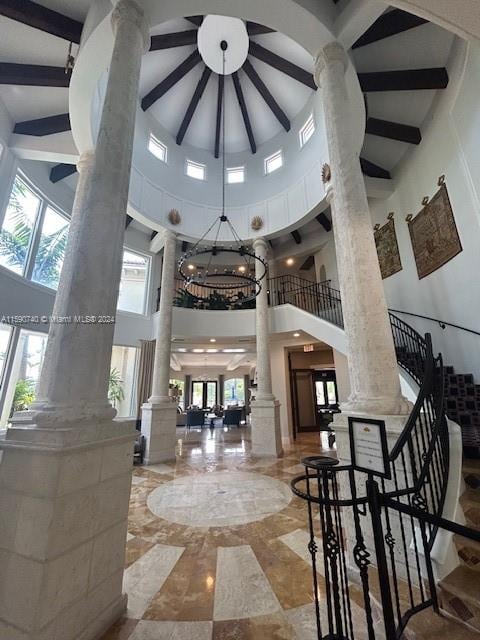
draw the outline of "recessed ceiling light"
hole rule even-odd
[[[288,266],[292,266],[294,263],[295,262],[293,258],[289,258],[286,261],[286,263]]]
[[[211,338],[210,341],[210,343],[216,343],[216,339],[215,338]]]
[[[204,353],[205,350],[203,349],[193,349],[192,352],[195,353]]]
[[[293,334],[293,337],[297,338],[300,337],[300,333],[296,332]]]
[[[246,267],[243,265],[241,265],[238,269],[239,272],[244,273],[246,271]]]
[[[181,353],[187,352],[187,349],[185,348],[179,348],[175,350],[178,352],[183,352]]]
[[[237,348],[230,348],[228,349],[222,349],[223,353],[245,353],[246,351],[245,349]]]
[[[218,349],[207,349],[207,353],[218,353]]]
[[[189,264],[188,267],[188,269],[192,271],[193,269],[194,271],[195,267],[193,264]]]

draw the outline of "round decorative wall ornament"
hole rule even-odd
[[[181,220],[180,212],[176,209],[172,209],[168,214],[168,220],[172,225],[176,225],[180,224]]]
[[[257,231],[259,231],[263,226],[263,221],[261,217],[259,216],[254,216],[251,222],[251,226],[252,230]]]
[[[330,166],[326,163],[322,165],[322,180],[323,184],[330,182],[331,178],[331,170]]]

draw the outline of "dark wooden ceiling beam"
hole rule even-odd
[[[243,69],[277,119],[282,125],[287,132],[290,130],[291,126],[289,119],[285,113],[281,108],[257,72],[248,59],[244,61]]]
[[[69,87],[71,73],[66,74],[63,67],[59,67],[40,65],[9,63],[0,63],[0,84],[12,85],[31,86]]]
[[[195,45],[197,42],[197,30],[188,30],[166,34],[155,35],[151,37],[151,42],[150,51],[154,51],[190,45]]]
[[[449,80],[447,70],[442,67],[438,68],[434,68],[377,72],[359,73],[358,76],[362,91],[367,92],[400,91],[417,90],[434,90],[446,88]]]
[[[52,116],[26,121],[16,123],[12,133],[35,136],[44,136],[71,130],[69,114],[65,113]]]
[[[353,44],[352,48],[354,49],[365,46],[370,44],[428,23],[426,19],[414,15],[399,9],[394,9],[381,15],[365,33]]]
[[[386,179],[390,179],[391,177],[390,173],[385,169],[369,161],[364,158],[360,157],[360,161],[361,167],[363,174],[369,177],[375,178]]]
[[[133,220],[133,217],[127,214],[126,213],[125,228],[126,229],[127,229]]]
[[[158,231],[152,231],[150,238],[151,242],[158,234]]]
[[[71,42],[80,43],[83,24],[64,15],[53,10],[47,8],[30,0],[0,0],[0,14],[6,17],[51,34]]]
[[[177,134],[176,141],[177,145],[181,145],[196,109],[204,92],[212,72],[210,68],[205,66],[205,68],[197,85]]]
[[[422,138],[420,129],[416,127],[389,121],[368,117],[366,124],[366,133],[377,136],[416,145],[420,144]]]
[[[312,74],[302,68],[267,49],[250,39],[249,52],[251,55],[275,68],[288,76],[314,90],[318,89],[317,88]]]
[[[257,150],[256,143],[254,136],[248,111],[241,86],[240,80],[237,72],[232,73],[232,77],[238,101],[244,122],[245,127],[247,135],[250,145],[252,153],[255,154]]]
[[[181,250],[182,253],[185,253],[188,249],[189,245],[188,241],[182,241]]]
[[[192,16],[186,17],[186,21],[187,20],[198,27],[202,24],[204,17],[205,16],[199,15],[195,16]]]
[[[56,183],[65,178],[76,173],[77,169],[76,170],[76,165],[62,163],[54,166],[50,172],[50,180],[52,183]]]
[[[214,153],[215,158],[219,158],[220,150],[221,128],[222,119],[222,115],[224,96],[224,80],[225,78],[223,74],[219,74],[218,77],[217,107],[216,116],[215,142]]]
[[[300,234],[298,230],[295,230],[291,232],[291,235],[294,240],[296,244],[300,245],[302,243],[302,239]]]
[[[315,262],[313,254],[307,257],[307,258],[304,262],[300,267],[300,270],[307,271],[308,271],[313,267]]]
[[[192,69],[200,62],[201,57],[197,48],[192,54],[191,54],[177,67],[161,82],[148,93],[142,100],[141,105],[144,112],[166,93],[188,73]]]
[[[332,228],[332,223],[328,217],[327,216],[325,212],[322,212],[316,216],[316,220],[322,225],[326,232],[330,232]]]
[[[263,25],[253,22],[247,21],[246,25],[247,31],[249,36],[253,36],[276,32],[276,31]]]

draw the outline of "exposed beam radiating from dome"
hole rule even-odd
[[[388,179],[392,178],[389,172],[383,168],[373,163],[362,157],[360,157],[360,162],[362,171],[364,175],[374,178]]]
[[[356,49],[408,30],[428,23],[428,21],[422,18],[399,9],[395,9],[380,16],[370,28],[353,44],[352,49]]]
[[[250,145],[252,153],[255,154],[257,150],[256,143],[251,124],[250,120],[239,77],[237,72],[232,74],[232,77],[238,101],[244,122],[245,127],[247,135]]]
[[[16,123],[14,128],[13,133],[18,134],[37,136],[44,136],[71,130],[70,119],[68,113],[64,113],[47,117],[20,122]]]
[[[302,243],[302,239],[300,234],[298,230],[295,230],[291,232],[291,235],[294,240],[296,244],[300,245]]]
[[[76,173],[77,170],[75,165],[62,163],[54,166],[50,172],[50,180],[52,183],[56,183],[65,178]]]
[[[204,92],[212,72],[212,70],[205,66],[205,68],[195,90],[188,107],[176,137],[176,141],[178,145],[181,145],[193,116]]]
[[[177,67],[161,82],[144,97],[141,104],[143,110],[145,111],[166,93],[188,73],[192,69],[200,62],[201,58],[199,51],[197,49],[191,54]]]
[[[295,64],[276,54],[255,42],[250,41],[249,50],[249,54],[266,63],[301,83],[314,90],[318,89],[317,88],[312,74]]]
[[[195,16],[186,17],[186,21],[187,20],[198,27],[202,24],[204,17],[205,16],[199,15]]]
[[[221,125],[222,119],[222,113],[224,98],[224,77],[221,73],[218,76],[217,109],[216,116],[216,124],[215,141],[214,154],[215,158],[219,158],[220,148]]]
[[[416,145],[420,144],[422,138],[420,128],[412,126],[384,120],[368,117],[366,124],[366,133],[377,136]]]
[[[368,92],[401,91],[416,90],[434,90],[446,88],[449,80],[447,71],[444,67],[436,68],[400,70],[376,72],[358,73],[358,78],[363,92]]]
[[[330,219],[328,217],[325,212],[322,212],[316,216],[316,219],[318,223],[322,225],[326,232],[330,232],[332,228],[332,223]]]
[[[83,24],[64,15],[34,2],[30,0],[0,0],[0,14],[6,17],[51,34],[71,42],[79,44],[83,27]]]
[[[155,35],[151,37],[151,42],[150,51],[154,51],[190,45],[196,45],[197,41],[197,30],[186,30],[167,34]]]
[[[0,63],[0,84],[28,86],[69,87],[71,74],[65,72],[64,67],[59,67],[40,65],[9,63]]]
[[[281,108],[257,72],[248,59],[244,62],[243,69],[262,97],[277,119],[282,125],[287,132],[290,130],[291,126],[290,122],[286,114]]]
[[[274,30],[265,26],[251,21],[247,21],[246,25],[248,34],[249,36],[253,36],[276,32]]]

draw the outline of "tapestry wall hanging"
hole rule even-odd
[[[425,277],[441,267],[462,251],[462,247],[458,233],[446,185],[443,184],[436,194],[408,224],[419,280]]]
[[[381,271],[382,279],[385,279],[394,274],[402,270],[401,260],[397,240],[394,221],[392,218],[383,226],[377,229],[374,234],[378,257]]]

